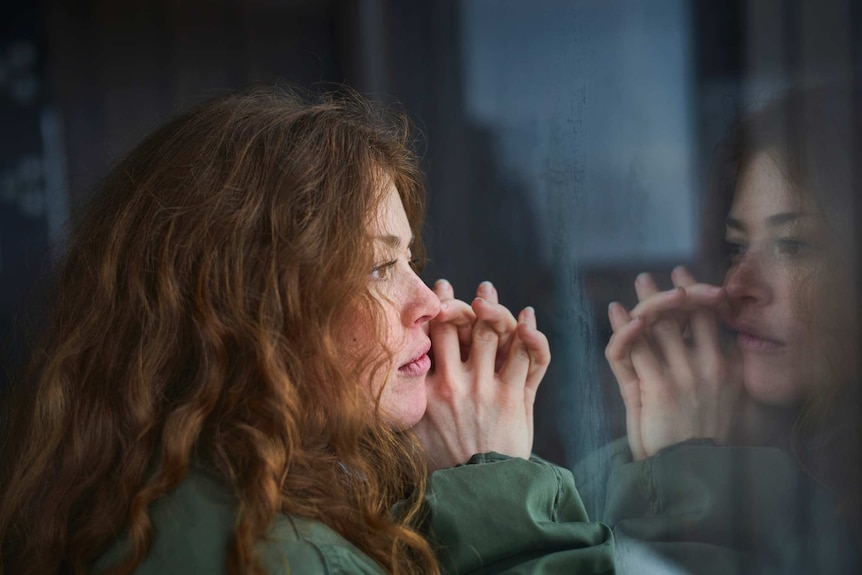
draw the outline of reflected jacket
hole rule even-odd
[[[423,503],[426,520],[421,528],[436,548],[443,572],[461,574],[500,573],[547,574],[562,573],[577,575],[613,573],[613,536],[608,526],[589,522],[570,472],[541,460],[513,458],[491,453],[475,456],[466,464],[432,473]],[[236,515],[236,502],[226,483],[199,468],[192,468],[175,491],[151,505],[150,514],[154,530],[151,550],[135,571],[136,575],[204,574],[226,574],[226,559]],[[269,574],[381,574],[380,566],[338,533],[318,521],[280,513],[258,546],[258,558]],[[128,546],[121,540],[96,562],[94,572],[99,573],[121,561]]]
[[[835,497],[802,470],[793,456],[776,447],[720,447],[710,440],[691,440],[668,447],[643,460],[634,462],[625,437],[597,451],[576,466],[575,475],[591,516],[611,526],[615,535],[618,573],[724,575],[755,574],[862,574],[855,534],[837,518]]]

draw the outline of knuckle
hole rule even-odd
[[[653,332],[658,335],[667,336],[674,334],[675,332],[679,332],[679,328],[675,321],[668,318],[663,318],[656,321],[653,325]]]
[[[473,335],[474,341],[482,343],[494,343],[497,341],[498,337],[497,333],[483,322],[476,325],[473,330]]]

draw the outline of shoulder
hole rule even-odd
[[[161,575],[195,573],[227,573],[226,560],[232,539],[238,503],[230,490],[220,479],[200,469],[193,468],[175,490],[152,505],[150,511],[153,533],[152,549],[135,571],[136,575]],[[266,534],[257,545],[258,558],[269,573],[307,573],[312,574],[381,573],[377,564],[340,535],[319,521],[279,514]],[[96,562],[94,572],[99,573],[111,567],[124,557],[128,548],[126,540],[121,540]]]
[[[269,573],[300,572],[304,573],[339,574],[356,573],[377,575],[384,572],[378,564],[338,533],[321,522],[303,517],[282,514],[276,519],[266,537],[259,545],[260,556]]]

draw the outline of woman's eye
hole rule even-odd
[[[391,274],[398,260],[392,260],[378,265],[373,268],[369,274],[372,279],[376,280],[380,280],[387,279]]]
[[[775,246],[775,250],[778,254],[790,256],[798,256],[803,255],[809,251],[809,245],[805,242],[795,239],[785,238],[776,241]]]
[[[747,245],[738,241],[726,240],[724,244],[724,251],[727,257],[732,263],[739,259],[747,250]]]

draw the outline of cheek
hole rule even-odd
[[[399,316],[395,307],[390,302],[377,300],[379,305],[375,313],[359,308],[348,314],[340,329],[339,344],[345,360],[356,374],[361,385],[369,389],[373,397],[377,395],[391,373],[393,360],[403,346],[404,332],[400,325]]]
[[[405,331],[402,324],[397,304],[393,302],[390,304],[384,304],[383,323],[381,327],[381,336],[389,351],[396,353],[403,346],[403,342],[405,335]]]
[[[397,356],[403,348],[407,333],[402,321],[402,312],[404,307],[402,294],[405,293],[405,288],[399,277],[388,283],[375,297],[378,309],[377,328],[381,343],[387,351]]]
[[[369,309],[357,304],[345,314],[343,320],[339,322],[337,341],[339,356],[349,370],[358,375],[358,380],[367,388],[373,378],[374,368],[381,361],[383,347],[380,340],[385,334],[385,330],[378,325],[379,317]]]
[[[833,270],[824,270],[812,274],[801,283],[798,292],[798,309],[806,338],[808,351],[800,356],[800,362],[805,363],[818,374],[817,387],[821,387],[841,383],[854,371],[857,338],[856,331],[856,299],[848,279]],[[805,369],[805,365],[800,365],[799,370]]]
[[[849,323],[854,315],[855,305],[855,298],[849,279],[833,268],[810,269],[799,278],[792,292],[795,315],[810,327],[811,332],[844,337],[851,331]]]

